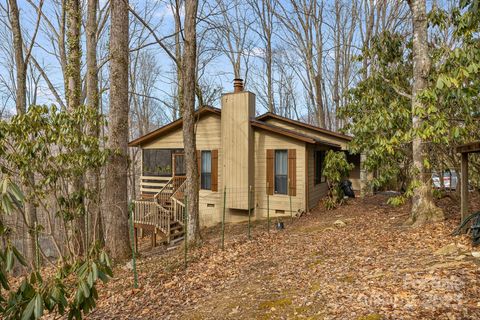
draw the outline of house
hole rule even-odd
[[[255,94],[243,90],[243,81],[235,80],[235,92],[221,96],[222,109],[205,106],[196,110],[196,146],[198,151],[200,182],[200,226],[212,226],[222,221],[224,194],[226,190],[225,204],[226,222],[234,222],[248,220],[249,208],[253,219],[288,215],[299,210],[307,211],[318,205],[320,199],[326,195],[328,190],[325,179],[322,175],[322,161],[327,150],[345,150],[349,161],[355,165],[349,176],[355,191],[360,189],[360,156],[348,153],[347,144],[351,140],[349,136],[269,113],[257,116],[255,112]],[[140,181],[141,198],[135,201],[135,223],[138,228],[161,224],[157,229],[171,238],[172,230],[182,230],[185,205],[183,197],[185,174],[183,151],[182,119],[181,118],[130,142],[128,146],[142,148],[142,173]]]

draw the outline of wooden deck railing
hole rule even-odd
[[[155,202],[151,201],[145,201],[133,200],[134,206],[133,219],[134,223],[153,226],[159,229],[167,235],[171,234],[170,233],[170,212]]]
[[[186,180],[186,176],[175,176],[170,179],[158,193],[154,197],[158,203],[162,206],[165,206],[167,202],[169,202],[172,195],[176,193],[178,189],[182,187],[182,186]]]
[[[142,200],[133,200],[134,208],[133,219],[135,224],[146,226],[151,226],[160,229],[167,236],[168,242],[170,238],[170,234],[171,222],[175,221],[184,224],[185,218],[185,212],[184,195],[186,184],[186,177],[175,176],[171,178],[160,190],[156,195],[155,193],[154,201]]]
[[[173,217],[174,221],[176,221],[184,225],[185,219],[185,204],[182,202],[174,198],[172,198],[173,212]]]
[[[184,224],[185,216],[185,211],[184,194],[186,186],[186,177],[183,177],[183,179],[178,179],[177,183],[180,182],[182,183],[176,188],[175,192],[171,196],[173,212],[173,217],[174,221],[177,221],[183,224]]]

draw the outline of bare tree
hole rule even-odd
[[[250,58],[252,54],[253,47],[253,43],[249,37],[250,27],[252,22],[250,17],[248,7],[238,0],[229,1],[223,0],[215,0],[217,6],[220,11],[217,20],[212,22],[215,27],[215,31],[218,38],[218,49],[226,56],[232,67],[234,78],[243,78],[247,86],[250,63]]]
[[[419,97],[421,91],[427,87],[431,64],[428,52],[427,29],[426,0],[409,0],[408,3],[412,11],[413,27],[413,76],[412,99],[412,122],[414,131],[422,126],[422,119],[418,115],[417,110],[425,107]],[[421,224],[427,221],[434,221],[443,220],[444,216],[442,210],[435,205],[432,198],[431,185],[431,174],[428,170],[424,162],[427,157],[426,142],[416,134],[412,142],[413,164],[415,179],[419,184],[414,190],[412,201],[411,217],[409,222],[416,224]]]
[[[326,127],[326,109],[324,98],[323,57],[323,47],[324,43],[323,34],[323,17],[324,3],[313,0],[290,0],[286,3],[277,0],[277,5],[279,9],[276,15],[286,29],[285,36],[291,48],[295,48],[294,49],[300,62],[294,65],[298,77],[302,83],[309,100],[307,104],[315,107],[313,111],[315,115],[315,123],[321,127]]]
[[[264,51],[263,58],[265,69],[267,105],[268,111],[274,113],[275,111],[274,91],[273,66],[273,40],[274,16],[276,0],[250,0],[249,3],[258,19],[258,29],[255,30],[262,42]]]
[[[128,0],[112,0],[110,4],[111,14],[110,41],[110,100],[108,136],[108,148],[113,152],[106,166],[105,198],[106,208],[105,213],[106,237],[106,248],[114,259],[125,259],[129,254],[128,211],[128,146],[129,132],[128,117],[129,113],[128,94],[129,40]]]
[[[98,9],[97,4],[97,0],[88,0],[87,5],[86,40],[86,60],[87,64],[86,79],[86,104],[91,109],[100,117],[99,103],[97,49],[97,31],[98,33],[97,16]],[[87,218],[92,217],[92,222],[87,221],[87,228],[93,227],[91,238],[87,232],[86,239],[89,240],[91,239],[103,242],[103,231],[100,207],[101,207],[100,188],[100,168],[95,168],[86,173],[85,186],[90,194],[86,201],[86,209]],[[94,123],[90,123],[87,129],[87,134],[98,139],[100,135],[99,121]]]
[[[80,107],[82,86],[81,75],[81,46],[80,42],[81,16],[81,8],[79,0],[68,0],[66,4],[67,28],[67,61],[65,77],[66,89],[66,95],[67,107],[70,112],[73,112]],[[86,249],[86,244],[84,240],[85,228],[85,223],[84,216],[79,213],[84,211],[79,209],[75,218],[75,225],[72,230],[76,244],[77,254],[83,254]],[[70,186],[68,191],[70,195],[81,194],[83,183],[83,177],[80,176],[75,178]],[[80,202],[79,206],[83,206],[83,197],[79,196]],[[80,133],[81,128],[77,128]]]
[[[13,44],[16,72],[16,82],[15,99],[17,114],[24,114],[27,110],[26,100],[27,96],[27,69],[32,50],[34,45],[41,18],[39,13],[31,42],[27,48],[25,55],[24,52],[24,43],[21,25],[18,5],[16,0],[9,0],[9,18],[13,40]],[[28,246],[27,254],[33,266],[35,256],[35,242],[33,229],[36,227],[37,219],[37,213],[35,205],[30,201],[28,201],[32,188],[35,183],[35,177],[33,173],[28,175],[24,184],[25,193],[27,196],[27,201],[25,204],[25,219],[28,230]],[[39,4],[39,9],[40,13],[43,5],[43,0]]]
[[[185,194],[188,202],[188,238],[192,241],[198,240],[200,236],[199,221],[199,185],[195,135],[195,115],[194,117],[195,105],[196,73],[196,31],[198,0],[185,0],[184,37],[184,49],[182,69],[183,89],[183,137],[187,177]]]

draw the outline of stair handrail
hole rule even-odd
[[[179,192],[184,192],[186,187],[186,177],[183,182],[175,191],[171,196],[173,213],[173,220],[180,223],[184,226],[185,218],[184,216],[185,212],[185,203],[177,197]]]
[[[143,223],[149,225],[153,225],[159,229],[163,232],[168,236],[170,232],[170,224],[171,216],[170,211],[166,209],[158,203],[149,201],[142,201],[134,200],[134,222],[139,223]],[[141,217],[138,216],[141,211]]]
[[[177,194],[180,190],[180,192],[184,192],[186,187],[186,178],[182,177],[181,179],[185,179],[184,180],[173,193],[172,192],[171,198],[175,198],[174,199],[183,203],[183,201],[182,201],[178,198]]]
[[[168,181],[160,190],[154,197],[154,201],[162,205],[162,200],[166,200],[170,197],[161,196],[165,193],[166,193],[167,187],[173,183],[173,179],[176,177],[173,177],[168,180]],[[161,199],[164,198],[166,199]]]

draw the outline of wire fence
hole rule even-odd
[[[294,194],[290,191],[285,194],[276,193],[266,187],[259,187],[250,186],[246,187],[225,187],[217,192],[213,192],[205,190],[200,190],[199,201],[199,209],[200,225],[209,227],[217,225],[220,225],[219,231],[221,240],[220,247],[225,249],[225,238],[234,236],[234,234],[229,235],[226,231],[226,225],[236,224],[240,227],[246,224],[245,232],[249,239],[251,239],[256,229],[269,232],[275,228],[281,228],[285,227],[285,222],[293,220],[293,218],[302,214],[305,209],[305,199],[298,194]]]
[[[218,248],[224,251],[229,244],[239,241],[249,240],[260,235],[287,228],[294,218],[303,214],[306,206],[303,192],[293,192],[289,190],[283,194],[265,187],[247,186],[249,187],[224,187],[218,191],[200,190],[199,195],[199,218],[203,235],[210,240],[219,241]],[[191,255],[188,236],[188,210],[190,206],[189,199],[185,196],[183,200],[185,205],[184,232],[183,244],[180,245],[183,257],[183,267],[187,269],[189,259]],[[136,274],[135,257],[135,249],[132,242],[132,263]],[[134,286],[138,284],[135,279]]]

